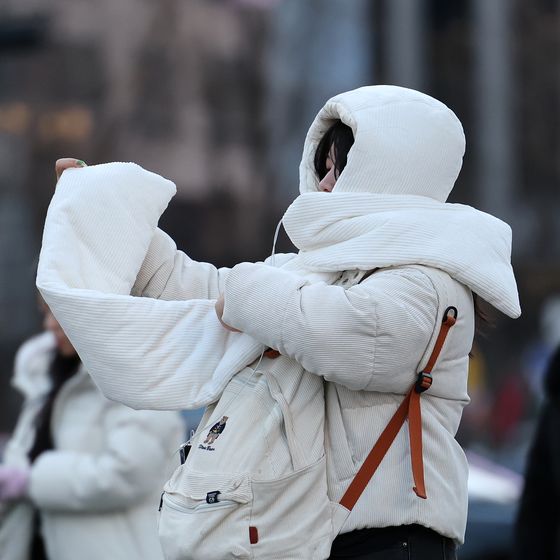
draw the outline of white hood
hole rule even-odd
[[[465,150],[465,138],[460,121],[450,109],[438,100],[417,91],[395,86],[380,85],[364,87],[335,96],[329,100],[317,115],[307,134],[300,170],[300,193],[317,191],[318,181],[314,168],[313,161],[317,145],[326,131],[335,120],[339,119],[353,130],[355,141],[349,153],[346,169],[335,185],[335,192],[373,192],[379,194],[399,194],[425,196],[441,202],[445,201],[451,191],[460,171]]]

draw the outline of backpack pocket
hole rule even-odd
[[[184,464],[179,470],[184,471],[179,475],[174,475],[165,487],[159,523],[159,537],[167,560],[235,560],[251,558],[249,529],[250,517],[251,489],[247,477],[242,476],[229,479],[193,472],[185,472]],[[173,485],[173,481],[180,480],[183,484]]]
[[[216,406],[207,412],[196,437],[192,438],[192,448],[185,463],[176,469],[165,488],[159,525],[160,540],[167,560],[215,560],[238,559],[265,560],[323,560],[329,556],[332,530],[331,511],[326,482],[326,464],[322,447],[315,444],[302,445],[295,434],[304,430],[318,434],[322,441],[324,404],[321,379],[313,377],[308,397],[299,403],[309,412],[299,411],[297,427],[282,388],[274,376],[247,368],[231,379]],[[292,375],[292,392],[301,387],[301,376]],[[283,364],[278,357],[277,367]]]
[[[283,477],[272,480],[252,480],[253,500],[251,511],[251,525],[259,540],[251,545],[255,559],[278,560],[323,560],[329,557],[332,531],[331,506],[327,496],[325,459],[323,456],[319,461]]]
[[[277,479],[269,480],[251,480],[247,474],[228,476],[195,472],[183,466],[179,468],[165,487],[159,524],[160,540],[167,560],[219,560],[242,559],[269,560],[323,560],[329,556],[332,531],[331,505],[327,497],[325,469],[324,457],[315,463]]]

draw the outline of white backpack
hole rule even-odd
[[[323,379],[301,369],[299,375],[291,359],[280,356],[275,359],[264,356],[258,363],[244,369],[230,381],[218,402],[208,407],[196,435],[189,442],[190,453],[165,485],[160,506],[159,534],[165,555],[168,560],[194,560],[257,559],[323,560],[329,556],[333,529],[330,503],[327,494],[323,438],[324,428]]]

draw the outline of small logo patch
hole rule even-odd
[[[218,495],[222,492],[218,491],[214,491],[212,492],[208,492],[206,498],[206,502],[209,504],[219,503]]]
[[[197,448],[212,451],[216,449],[212,445],[218,437],[219,437],[226,427],[226,423],[229,417],[224,415],[216,424],[214,424],[208,433],[206,438],[203,443],[207,445],[198,444],[200,445]]]

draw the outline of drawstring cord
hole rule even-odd
[[[283,218],[281,218],[276,227],[273,241],[272,250],[270,257],[271,261],[271,266],[275,266],[276,246],[277,240],[279,235],[280,229],[283,224]]]

